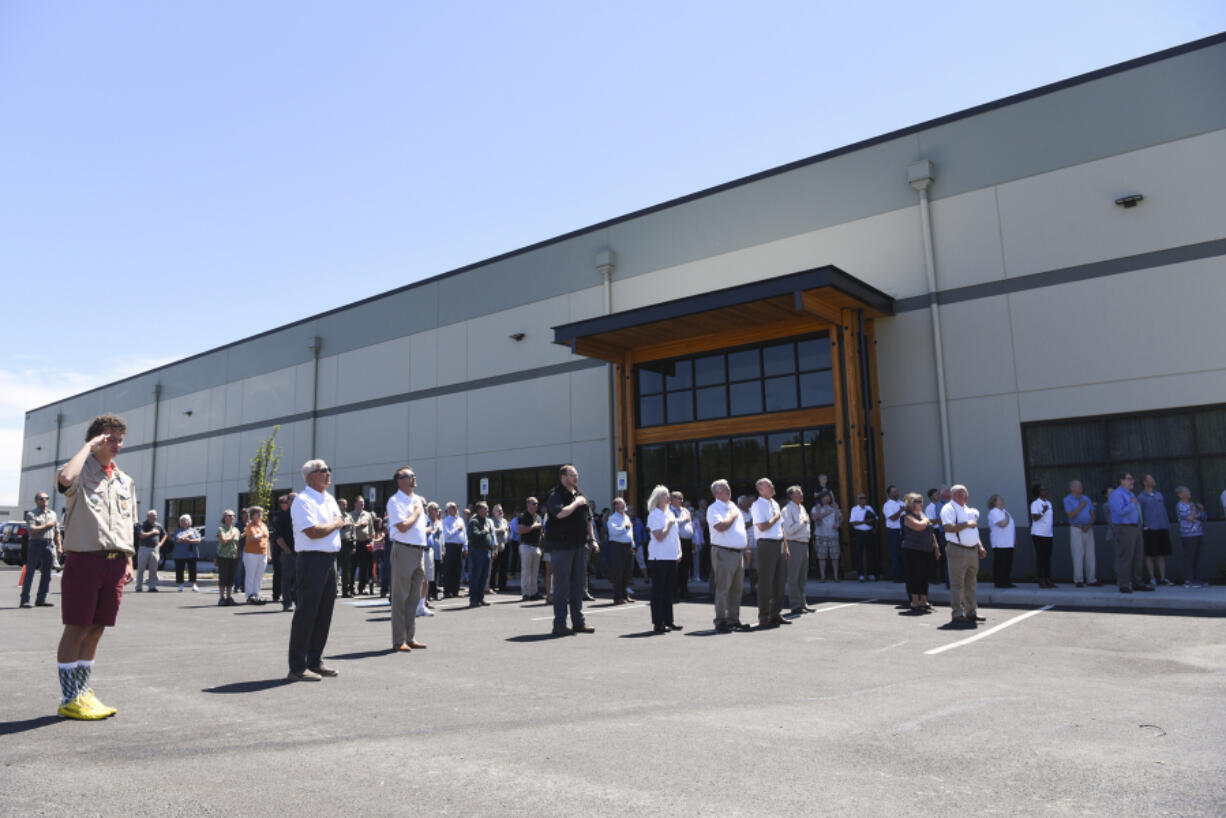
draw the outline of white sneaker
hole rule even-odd
[[[431,617],[435,616],[434,612],[423,606],[419,606],[416,615],[418,616]]]
[[[194,592],[199,592],[199,587],[195,584],[194,583],[191,587],[191,591]]]

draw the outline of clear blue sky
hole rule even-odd
[[[855,141],[1225,30],[1226,5],[1218,0],[996,3],[692,2],[230,2],[59,2],[8,0],[0,5],[0,157],[0,277],[5,286],[5,355],[0,361],[0,504],[16,502],[23,411],[63,396],[320,311],[649,205]]]

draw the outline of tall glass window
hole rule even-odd
[[[833,405],[834,397],[831,350],[828,335],[820,335],[777,341],[720,352],[641,364],[636,367],[636,396],[639,427],[646,427],[751,415]]]
[[[1166,502],[1169,518],[1174,522],[1175,488],[1180,485],[1188,486],[1197,501],[1203,503],[1211,519],[1223,519],[1223,508],[1218,498],[1226,485],[1226,404],[1151,413],[1134,413],[1022,424],[1027,486],[1042,482],[1053,497],[1063,497],[1071,480],[1081,480],[1086,494],[1100,501],[1102,491],[1115,489],[1118,472],[1129,471],[1135,478],[1138,492],[1143,474],[1151,474]],[[1059,513],[1056,522],[1068,524]]]

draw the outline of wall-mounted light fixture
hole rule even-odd
[[[184,414],[189,417],[193,415],[194,410],[190,409],[184,411]]]
[[[509,338],[514,341],[519,342],[523,340],[527,335],[523,332],[517,332],[510,335]]]
[[[1134,207],[1144,199],[1143,194],[1131,194],[1126,196],[1121,197],[1114,200],[1115,205],[1119,206],[1126,209]]]

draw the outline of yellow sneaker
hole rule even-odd
[[[68,703],[59,705],[57,713],[61,717],[78,720],[100,720],[107,717],[104,712],[93,708],[79,696]]]
[[[79,694],[78,698],[85,704],[92,709],[102,714],[103,718],[109,717],[118,713],[115,708],[107,706],[100,701],[92,690],[92,688],[87,688]]]

